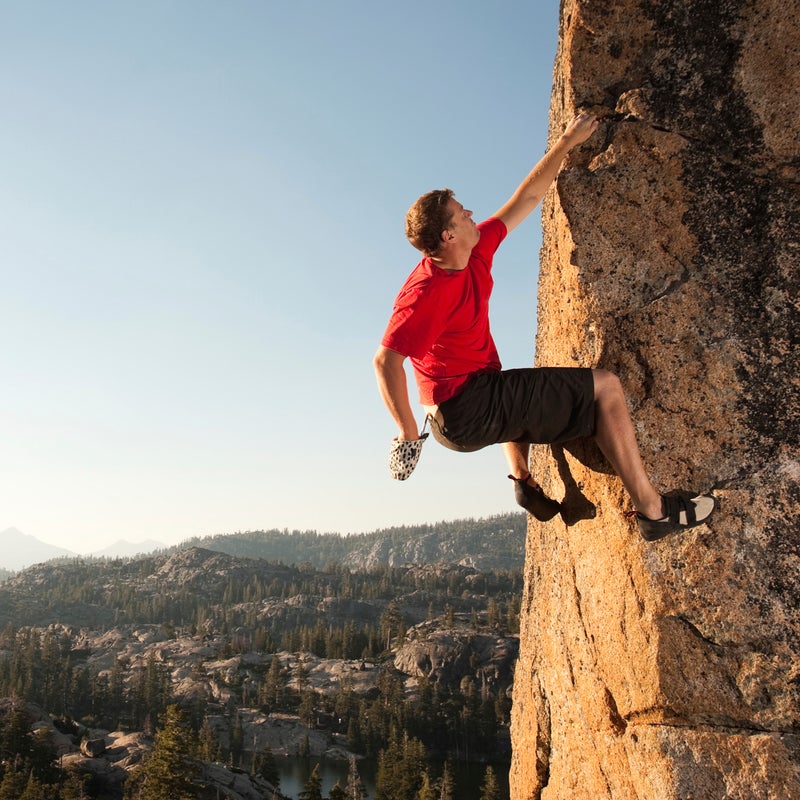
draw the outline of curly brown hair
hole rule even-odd
[[[447,207],[448,202],[454,195],[452,190],[446,188],[428,192],[417,199],[408,210],[405,221],[405,231],[409,242],[426,256],[435,256],[440,247],[442,232],[450,226],[453,216]]]

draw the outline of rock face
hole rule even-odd
[[[604,367],[622,377],[647,469],[658,489],[714,490],[721,505],[711,524],[647,545],[622,513],[629,500],[592,442],[534,449],[532,471],[552,496],[568,500],[566,520],[529,525],[520,658],[514,681],[512,800],[678,800],[800,798],[800,438],[798,345],[800,286],[800,1],[682,0],[562,0],[560,40],[551,110],[551,131],[559,134],[576,108],[590,108],[604,118],[597,132],[569,161],[545,203],[536,364]]]

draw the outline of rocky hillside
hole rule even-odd
[[[107,797],[117,797],[127,776],[152,747],[152,731],[167,704],[176,703],[188,714],[206,757],[209,784],[231,787],[236,779],[240,789],[225,796],[247,800],[261,792],[230,772],[214,773],[218,761],[250,772],[263,754],[374,758],[398,731],[420,738],[432,754],[508,758],[510,693],[518,646],[516,631],[521,590],[521,572],[484,572],[462,565],[422,564],[357,571],[338,566],[319,571],[308,565],[292,566],[193,547],[133,560],[48,562],[25,570],[0,586],[0,697],[12,693],[32,705],[35,728],[53,738],[61,763],[90,774]]]
[[[33,566],[0,584],[0,624],[47,626],[55,623],[104,629],[123,621],[138,624],[193,625],[200,619],[246,619],[257,599],[257,618],[274,619],[289,616],[297,622],[314,624],[321,610],[337,623],[377,618],[389,600],[398,603],[415,623],[425,617],[431,602],[448,603],[459,610],[471,608],[471,602],[485,606],[489,591],[513,592],[520,588],[519,572],[481,572],[472,567],[440,564],[421,564],[392,568],[379,565],[372,570],[353,571],[341,566],[319,571],[308,565],[293,566],[251,558],[239,557],[196,547],[140,558],[109,561],[59,560]],[[464,597],[453,589],[466,586]],[[309,605],[308,595],[317,598]]]

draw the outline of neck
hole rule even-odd
[[[430,260],[440,268],[449,271],[462,271],[467,267],[472,249],[468,251],[464,251],[460,248],[453,247],[447,249],[435,256],[431,256]]]

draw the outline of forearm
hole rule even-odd
[[[534,167],[522,182],[511,197],[510,202],[519,206],[522,213],[526,215],[532,212],[542,199],[550,186],[557,176],[563,162],[572,147],[571,142],[562,135],[553,146]]]
[[[593,115],[582,113],[573,118],[562,135],[525,178],[508,201],[495,215],[503,221],[509,231],[516,227],[532,212],[542,199],[553,181],[557,176],[563,162],[570,150],[588,139],[597,127],[597,120]]]
[[[404,357],[397,353],[386,348],[380,348],[373,361],[379,390],[384,403],[399,429],[401,439],[412,440],[419,438],[418,428],[409,399],[406,373],[404,367]]]

